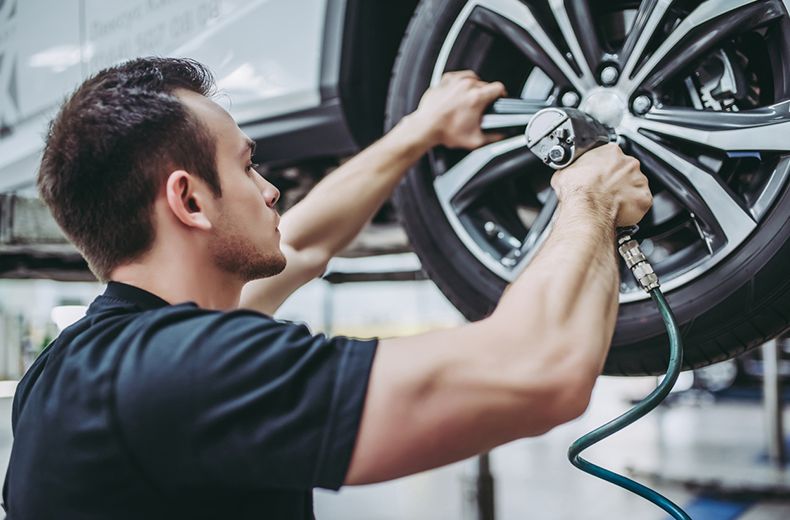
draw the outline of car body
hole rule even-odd
[[[0,2],[0,193],[24,191],[32,189],[46,129],[59,104],[81,81],[102,68],[130,58],[147,55],[187,56],[202,62],[214,72],[219,92],[218,101],[225,104],[242,129],[258,142],[261,162],[274,165],[286,165],[320,157],[343,157],[382,134],[385,96],[392,66],[403,32],[417,2],[412,0],[374,7],[362,0],[141,0],[134,2],[107,2],[99,0],[7,0]]]

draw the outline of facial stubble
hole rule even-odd
[[[286,258],[277,244],[269,248],[265,248],[251,241],[245,233],[235,225],[223,218],[217,223],[213,237],[210,243],[210,250],[214,263],[225,272],[232,273],[240,277],[245,282],[257,279],[270,277],[278,274],[283,271],[286,265]]]

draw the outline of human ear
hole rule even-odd
[[[212,229],[212,225],[204,210],[208,196],[204,187],[200,185],[194,177],[184,170],[176,170],[169,174],[166,185],[166,197],[169,208],[177,219],[187,226],[206,231]]]

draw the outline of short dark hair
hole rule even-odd
[[[153,203],[169,172],[175,169],[183,169],[205,180],[217,197],[222,195],[215,161],[216,147],[213,135],[173,92],[180,87],[209,97],[213,92],[214,81],[209,69],[194,60],[156,57],[147,57],[132,60],[100,71],[81,84],[65,102],[49,128],[37,181],[40,194],[63,231],[84,256],[94,274],[101,280],[107,280],[115,267],[139,257],[149,250],[154,241]]]

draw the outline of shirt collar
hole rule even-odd
[[[167,301],[152,293],[134,286],[120,282],[110,281],[102,296],[116,300],[122,300],[128,302],[141,309],[146,310],[158,308],[170,305]]]

